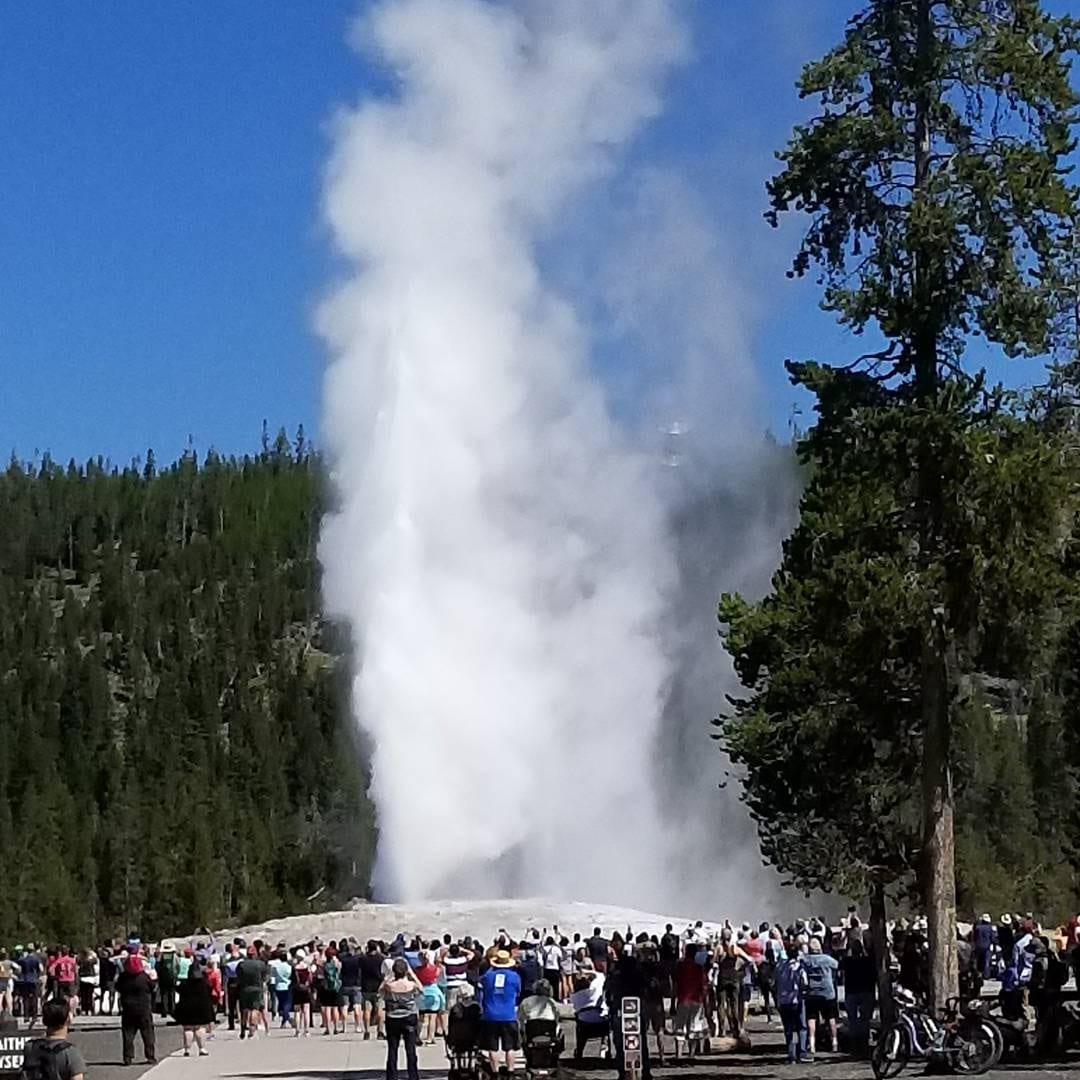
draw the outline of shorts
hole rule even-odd
[[[805,1000],[805,1008],[807,1021],[829,1021],[838,1019],[838,1006],[835,998],[812,997],[808,996]]]
[[[292,1002],[294,1006],[305,1006],[311,1004],[311,994],[309,988],[294,987]]]
[[[69,998],[76,996],[76,983],[73,981],[59,981],[56,985],[56,992],[58,997]]]
[[[501,1022],[497,1021],[483,1021],[480,1026],[477,1042],[479,1048],[490,1052],[505,1051],[515,1051],[520,1049],[520,1031],[516,1021]]]
[[[440,987],[436,984],[432,984],[425,987],[418,1003],[418,1011],[423,1014],[437,1014],[443,1012],[446,1006],[445,997]]]
[[[645,1020],[647,1029],[659,1034],[665,1032],[666,1020],[666,1009],[663,1001],[646,999],[644,1003]]]
[[[342,995],[345,1006],[350,1008],[359,1006],[361,1002],[362,998],[361,990],[359,986],[347,986],[342,988]]]
[[[372,991],[364,990],[361,995],[363,1004],[371,1006],[378,1006],[379,1002],[379,994],[377,990]]]
[[[702,1036],[708,1033],[708,1028],[705,1018],[704,1009],[701,1003],[688,1002],[677,1004],[674,1022],[674,1033],[676,1037],[681,1035],[687,1037],[694,1038]]]
[[[343,1000],[341,991],[333,990],[323,988],[319,990],[318,999],[321,1008],[342,1008]]]
[[[261,988],[244,988],[239,991],[239,1004],[242,1009],[247,1010],[261,1010],[264,1006],[264,1000],[263,993]]]

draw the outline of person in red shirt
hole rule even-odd
[[[217,955],[212,955],[209,959],[205,974],[205,978],[210,990],[212,1002],[214,1007],[215,1017],[218,1010],[222,1007],[224,998],[223,993],[222,973],[220,967],[220,961]],[[214,1030],[216,1022],[212,1021],[207,1025],[208,1039],[213,1039],[215,1035]]]
[[[674,1028],[676,1059],[680,1057],[681,1046],[685,1042],[688,1058],[693,1059],[700,1042],[708,1033],[704,1010],[704,1003],[707,985],[705,966],[699,962],[699,945],[688,943],[682,960],[676,965],[674,978],[676,995],[676,1008]]]
[[[79,1001],[77,992],[78,968],[77,962],[70,947],[65,946],[60,950],[60,954],[56,959],[51,972],[55,982],[57,996],[66,1001],[69,1009],[69,1016],[73,1017],[77,1014]]]
[[[420,1016],[421,1029],[420,1034],[421,1042],[433,1045],[443,1027],[442,1018],[445,1007],[445,996],[439,984],[440,968],[437,957],[438,942],[432,942],[432,950],[421,950],[420,955],[421,962],[415,973],[424,990],[418,1004]]]

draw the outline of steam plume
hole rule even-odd
[[[652,763],[674,663],[666,618],[680,578],[656,447],[641,450],[615,422],[589,363],[590,340],[572,306],[551,285],[536,253],[577,197],[609,176],[623,148],[658,110],[662,78],[685,53],[684,32],[667,0],[546,0],[509,6],[474,0],[391,0],[360,24],[359,40],[385,63],[397,80],[391,97],[364,102],[339,118],[326,190],[325,213],[353,274],[323,307],[319,324],[334,356],[326,380],[324,429],[339,506],[325,521],[321,549],[327,607],[351,626],[357,661],[352,708],[373,739],[373,790],[382,830],[375,888],[383,896],[410,900],[442,893],[557,894],[655,906],[674,901],[656,854],[671,847]]]

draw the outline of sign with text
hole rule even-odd
[[[625,1071],[630,1076],[639,1076],[642,1068],[642,1051],[640,1029],[640,999],[636,997],[626,997],[621,1000],[622,1045]]]
[[[13,1021],[0,1024],[0,1075],[17,1075],[21,1069],[26,1047],[34,1036],[18,1034],[18,1025]]]

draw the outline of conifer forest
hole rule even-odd
[[[160,469],[152,456],[121,469],[100,460],[62,465],[45,457],[32,465],[13,460],[0,476],[0,861],[0,939],[90,941],[130,932],[147,936],[238,923],[364,893],[375,838],[362,758],[345,705],[345,673],[333,630],[319,618],[316,546],[323,488],[319,462],[300,434],[291,442],[282,432],[251,457],[188,454]]]

